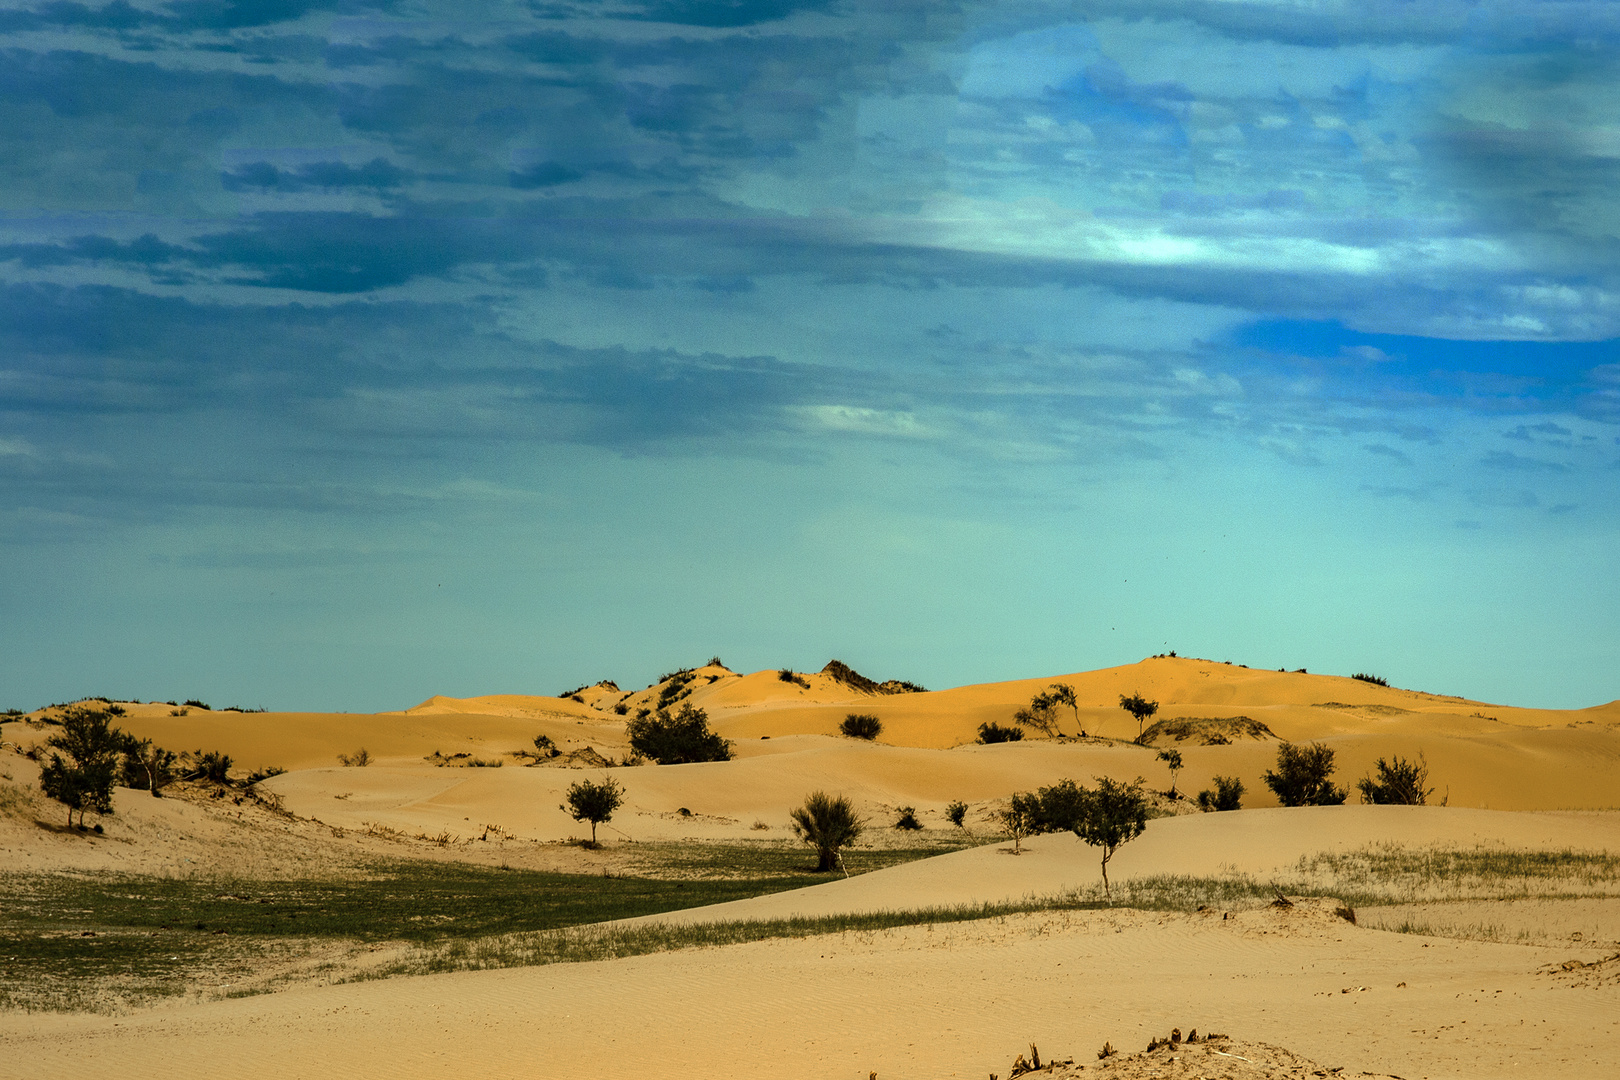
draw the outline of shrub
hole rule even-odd
[[[1047,689],[1034,695],[1028,707],[1017,712],[1014,717],[1016,723],[1036,728],[1050,737],[1058,737],[1062,734],[1056,718],[1056,710],[1059,705],[1067,706],[1073,711],[1077,727],[1082,735],[1086,734],[1079,726],[1077,699],[1072,687],[1065,684],[1051,684]]]
[[[623,716],[628,714],[628,705],[622,701],[613,705],[613,711],[616,715]]]
[[[230,784],[228,773],[234,761],[221,751],[207,752],[196,750],[181,755],[186,761],[189,769],[186,778],[192,780],[203,779],[222,785]]]
[[[1241,798],[1245,789],[1240,779],[1234,777],[1214,776],[1213,781],[1215,788],[1201,791],[1197,797],[1197,803],[1200,809],[1206,812],[1241,810]]]
[[[779,680],[785,682],[795,684],[803,688],[808,688],[810,684],[806,678],[796,673],[791,668],[783,668],[778,671]]]
[[[182,703],[185,707],[192,708],[198,708],[207,711],[212,711],[210,706],[204,702],[196,699],[188,699]]]
[[[882,731],[882,723],[876,715],[851,713],[846,715],[840,726],[841,733],[847,737],[869,740],[874,740]]]
[[[903,806],[897,809],[898,817],[894,827],[903,830],[921,830],[923,827],[916,817],[915,807]]]
[[[955,826],[964,827],[966,815],[968,808],[966,803],[959,801],[954,801],[947,805],[945,813],[948,821]]]
[[[731,743],[709,729],[706,711],[682,704],[680,711],[672,717],[664,710],[630,720],[626,728],[633,753],[661,764],[672,764],[730,760],[732,753]]]
[[[1317,742],[1301,747],[1285,742],[1279,746],[1276,771],[1266,771],[1262,778],[1285,807],[1343,804],[1348,792],[1331,784],[1330,777],[1335,770],[1333,750]]]
[[[77,810],[81,829],[86,810],[104,814],[112,813],[112,790],[118,774],[121,754],[129,744],[129,737],[110,724],[112,714],[107,710],[74,705],[65,709],[61,715],[61,731],[51,736],[45,744],[54,751],[40,773],[41,788],[46,795],[68,807],[68,826],[73,826],[73,813]]]
[[[1378,676],[1366,673],[1356,673],[1351,676],[1352,679],[1366,682],[1383,687],[1388,687],[1389,684],[1386,679]]]
[[[979,725],[978,743],[986,744],[1021,741],[1024,736],[1023,731],[1016,727],[1006,727],[994,722],[989,722]]]
[[[1085,813],[1086,791],[1071,780],[1063,779],[1053,785],[1039,789],[1036,794],[1031,827],[1031,833],[1044,833],[1069,831],[1075,828]]]
[[[540,734],[534,737],[533,742],[537,753],[544,758],[554,758],[560,755],[560,751],[550,737],[544,734]]]
[[[820,790],[807,795],[805,803],[789,812],[793,831],[802,841],[816,850],[818,857],[817,872],[829,872],[839,864],[841,848],[854,844],[864,830],[865,824],[855,813],[851,802],[844,796],[830,796]]]
[[[577,821],[589,821],[592,829],[590,847],[597,847],[597,825],[611,820],[614,811],[622,805],[623,789],[610,777],[599,783],[587,779],[571,784],[565,795],[571,816]]]
[[[1157,702],[1144,699],[1140,694],[1136,693],[1128,697],[1120,694],[1120,707],[1137,719],[1139,727],[1138,741],[1141,737],[1143,724],[1156,713],[1159,707]]]
[[[285,774],[287,770],[278,766],[267,766],[252,772],[245,781],[245,785],[250,787],[264,780],[280,775]]]
[[[1409,805],[1425,805],[1427,797],[1433,793],[1433,788],[1424,786],[1428,779],[1428,767],[1421,752],[1416,762],[1411,762],[1394,755],[1392,762],[1381,758],[1376,762],[1376,780],[1370,775],[1357,782],[1362,802],[1368,804]]]
[[[1143,794],[1140,779],[1127,786],[1106,777],[1100,777],[1095,792],[1081,789],[1084,794],[1082,817],[1073,830],[1084,843],[1102,848],[1101,867],[1106,896],[1109,892],[1107,866],[1119,846],[1133,839],[1144,831],[1148,812],[1148,804]]]
[[[370,764],[371,758],[367,749],[363,747],[352,754],[339,754],[338,759],[344,767],[366,767]]]

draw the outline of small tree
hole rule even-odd
[[[840,860],[840,850],[855,843],[864,830],[864,822],[856,814],[850,801],[842,795],[834,797],[819,790],[808,795],[803,805],[790,811],[792,830],[799,839],[816,850],[818,858],[817,872],[828,872],[836,868]]]
[[[967,804],[961,801],[953,801],[946,807],[946,814],[947,820],[956,827],[965,827],[965,817],[968,809]]]
[[[1179,751],[1175,749],[1165,749],[1159,751],[1156,756],[1156,760],[1165,762],[1171,777],[1171,786],[1169,794],[1172,799],[1176,797],[1176,777],[1184,766],[1183,760]]]
[[[1046,693],[1047,698],[1052,706],[1062,705],[1070,708],[1073,714],[1077,730],[1083,738],[1086,734],[1079,720],[1077,699],[1073,687],[1067,684],[1056,683],[1050,685]]]
[[[610,821],[614,812],[622,804],[623,790],[611,777],[599,783],[588,779],[574,783],[568,788],[565,796],[571,816],[577,821],[589,821],[591,828],[590,848],[597,847],[597,825]]]
[[[1036,831],[1036,826],[1040,816],[1040,800],[1038,795],[1031,793],[1014,793],[1005,807],[995,812],[995,817],[1002,829],[1014,842],[1014,854],[1021,854],[1021,840]]]
[[[1343,804],[1348,792],[1331,784],[1330,777],[1335,770],[1333,750],[1319,743],[1312,743],[1302,747],[1286,742],[1279,746],[1276,770],[1263,773],[1263,780],[1285,807]]]
[[[1414,763],[1397,756],[1390,761],[1380,758],[1376,763],[1377,780],[1370,775],[1357,782],[1362,802],[1368,804],[1425,805],[1427,798],[1435,789],[1426,786],[1429,771],[1422,752]]]
[[[1141,736],[1143,724],[1156,713],[1159,707],[1158,702],[1145,700],[1140,694],[1136,693],[1128,697],[1120,694],[1120,707],[1129,713],[1138,721],[1139,729],[1138,740]]]
[[[1048,694],[1042,692],[1033,696],[1029,707],[1017,711],[1014,716],[1015,723],[1038,730],[1049,737],[1058,737],[1061,733],[1057,723],[1054,702]]]
[[[873,740],[883,731],[883,725],[876,715],[851,713],[846,715],[840,726],[841,734],[847,737],[869,740]]]
[[[68,807],[68,827],[73,826],[73,814],[77,810],[81,828],[86,810],[104,814],[112,813],[112,790],[119,773],[120,758],[130,738],[110,724],[110,711],[72,705],[61,714],[61,731],[47,739],[47,745],[55,751],[41,770],[40,782],[44,794]]]
[[[706,711],[684,702],[674,717],[662,709],[652,715],[638,716],[627,723],[626,729],[633,753],[661,764],[673,764],[730,760],[732,754],[731,743],[709,729]]]
[[[977,741],[982,744],[989,744],[1007,742],[1021,741],[1024,736],[1023,731],[1016,727],[1007,727],[994,722],[987,722],[980,725]]]
[[[1102,848],[1101,866],[1106,895],[1111,895],[1107,871],[1108,864],[1118,847],[1140,835],[1145,829],[1148,807],[1140,778],[1131,784],[1122,784],[1105,777],[1100,777],[1096,791],[1086,791],[1083,816],[1073,830],[1084,843]]]
[[[1245,789],[1241,780],[1235,777],[1215,776],[1213,779],[1214,789],[1205,789],[1198,794],[1197,801],[1199,808],[1206,812],[1241,810],[1241,798]]]
[[[149,790],[154,797],[161,797],[161,788],[173,781],[177,757],[175,753],[157,746],[149,739],[135,740],[131,738],[124,745],[123,778],[124,786],[139,790]]]

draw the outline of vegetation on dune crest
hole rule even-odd
[[[1080,735],[1086,735],[1079,723],[1077,700],[1073,688],[1067,684],[1053,683],[1046,690],[1033,695],[1029,706],[1015,713],[1013,720],[1023,726],[1032,727],[1050,737],[1061,737],[1062,733],[1057,718],[1057,706],[1065,706],[1071,709]]]

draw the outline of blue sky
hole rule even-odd
[[[816,667],[835,655],[871,675],[941,686],[1115,665],[1168,649],[1258,666],[1378,672],[1400,685],[1521,705],[1586,706],[1620,697],[1620,3],[1174,0],[976,4],[688,0],[606,3],[3,0],[0,25],[0,707],[103,694],[352,711],[403,707],[434,693],[553,692],[605,677],[633,686],[718,652],[733,668]]]

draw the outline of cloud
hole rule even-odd
[[[1493,469],[1515,472],[1528,472],[1561,473],[1570,471],[1568,464],[1529,458],[1503,451],[1496,451],[1486,454],[1481,460],[1481,464]]]

